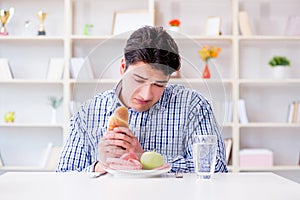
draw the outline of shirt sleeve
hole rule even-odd
[[[194,172],[194,167],[192,149],[192,135],[197,134],[204,135],[213,134],[217,136],[217,152],[216,159],[215,172],[228,172],[226,164],[225,148],[223,139],[220,132],[217,122],[215,118],[211,107],[208,101],[196,94],[196,97],[192,98],[190,105],[191,105],[189,113],[187,119],[187,124],[184,130],[186,130],[185,135],[184,143],[185,149],[184,155],[180,155],[173,160],[171,164],[172,168],[171,172]]]
[[[95,162],[92,162],[91,156],[91,152],[89,152],[86,142],[87,132],[85,128],[86,126],[86,113],[83,105],[80,110],[71,118],[68,137],[62,151],[56,170],[57,172],[78,171],[83,171],[90,172],[94,170]]]

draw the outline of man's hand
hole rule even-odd
[[[117,127],[112,131],[108,131],[104,136],[99,142],[98,146],[99,156],[99,161],[95,166],[95,171],[98,170],[102,169],[110,163],[107,163],[107,158],[119,158],[124,154],[128,152],[131,153],[135,153],[140,159],[140,157],[144,151],[138,140],[134,135],[129,128],[123,127]]]
[[[111,131],[107,132],[107,133],[104,137],[106,141],[106,144],[110,146],[119,147],[125,150],[126,151],[122,153],[130,152],[128,153],[134,153],[138,156],[140,157],[140,156],[144,151],[138,140],[134,135],[129,128],[123,127],[118,127]]]

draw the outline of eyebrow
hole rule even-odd
[[[141,76],[137,74],[132,74],[135,76],[144,80],[149,80],[149,79]],[[159,83],[168,83],[168,80],[157,80],[154,82]]]

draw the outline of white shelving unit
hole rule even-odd
[[[183,60],[182,79],[172,79],[171,81],[189,86],[200,91],[213,103],[217,117],[222,127],[222,136],[233,138],[233,149],[229,169],[234,172],[243,171],[271,171],[300,182],[300,172],[299,159],[300,123],[286,123],[288,104],[295,100],[299,100],[300,83],[299,56],[300,36],[288,36],[284,34],[288,16],[298,14],[300,2],[296,0],[213,0],[209,1],[181,0],[154,1],[150,0],[132,0],[125,3],[121,0],[66,0],[40,1],[34,0],[26,4],[18,0],[0,1],[0,8],[15,7],[15,15],[7,26],[10,35],[0,37],[0,57],[9,59],[15,78],[8,81],[0,81],[0,117],[7,111],[12,110],[16,112],[16,122],[12,124],[0,123],[0,151],[6,165],[1,170],[35,170],[42,159],[47,143],[51,142],[56,146],[62,146],[66,137],[71,113],[69,107],[72,101],[83,101],[97,92],[112,88],[120,78],[118,66],[126,38],[122,35],[117,37],[112,36],[113,14],[116,10],[155,8],[155,24],[168,28],[168,20],[178,17],[181,21],[180,33],[173,35],[180,48]],[[268,148],[274,152],[274,166],[269,168],[249,168],[239,167],[239,151],[244,148]],[[89,56],[92,60],[98,57],[95,80],[75,80],[70,77],[70,58]],[[201,80],[201,72],[204,66],[197,52],[203,44],[219,46],[223,50],[211,68],[212,78],[208,80]],[[271,69],[267,63],[270,58],[277,54],[285,55],[292,61],[291,77],[287,79],[273,79]],[[65,61],[64,77],[60,80],[50,81],[45,79],[47,73],[49,60],[53,57],[63,57]],[[208,16],[222,16],[221,36],[205,36],[205,24]],[[254,32],[253,36],[244,36],[239,33],[238,11],[247,11]],[[47,103],[47,96],[64,96],[63,106],[58,109],[58,124],[51,124],[51,110]],[[249,124],[239,124],[237,99],[245,99]],[[36,36],[39,22],[35,14],[40,9],[48,13],[45,23],[46,36]],[[221,103],[229,100],[233,101],[233,119],[229,122],[224,122],[224,110]],[[89,36],[83,35],[83,28],[86,23],[94,25]],[[26,20],[31,21],[30,26],[26,29],[24,25]],[[100,74],[101,70],[106,70],[106,74]],[[103,45],[92,51],[99,44]]]

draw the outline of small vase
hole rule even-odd
[[[273,70],[273,77],[279,79],[291,78],[290,77],[290,67],[280,66],[275,66],[277,67],[273,67],[272,72]]]
[[[170,26],[169,30],[176,32],[180,31],[179,30],[179,27],[177,26]]]
[[[56,124],[57,123],[56,116],[56,109],[52,108],[52,117],[51,122],[52,124]]]
[[[202,78],[205,79],[209,79],[211,77],[209,67],[207,62],[204,69],[204,70],[202,74]]]

